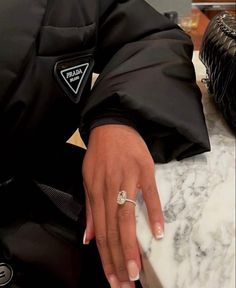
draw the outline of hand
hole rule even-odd
[[[108,280],[112,287],[135,287],[133,281],[138,279],[141,268],[141,263],[139,250],[136,235],[135,204],[128,202],[121,206],[117,204],[117,196],[119,191],[123,190],[127,191],[129,199],[136,199],[137,190],[142,190],[144,200],[146,204],[151,228],[154,235],[158,239],[163,237],[164,225],[163,215],[155,181],[154,168],[154,163],[146,145],[143,139],[133,128],[123,125],[105,125],[94,128],[91,132],[88,146],[83,165],[83,170],[84,184],[87,196],[87,224],[84,242],[87,243],[92,239],[95,233],[96,241],[101,258],[104,270]]]

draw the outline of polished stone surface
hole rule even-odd
[[[200,81],[205,75],[205,68],[199,60],[197,51],[195,51],[193,60],[199,85],[203,94],[203,102],[211,145],[211,152],[209,152],[179,161],[173,161],[169,163],[156,165],[156,178],[165,218],[165,237],[161,240],[155,240],[149,228],[145,205],[140,194],[137,203],[137,233],[141,250],[144,270],[141,275],[142,285],[146,288],[235,288],[235,138],[216,109],[212,100],[209,96],[205,87]]]

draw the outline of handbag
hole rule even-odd
[[[208,91],[213,97],[214,101],[218,107],[226,121],[235,134],[236,132],[236,91],[235,87],[236,79],[236,23],[235,14],[227,12],[221,12],[211,19],[204,34],[199,53],[199,58],[206,68],[206,78],[202,80],[207,84]]]

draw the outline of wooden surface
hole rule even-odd
[[[234,1],[230,0],[206,0],[208,1],[202,0],[193,0],[192,3],[202,10],[206,16],[210,19],[211,19],[216,15],[221,12],[226,11],[233,13],[235,13],[236,9],[235,4],[235,0]]]
[[[202,11],[197,8],[193,8],[192,11],[192,15],[197,14],[199,18],[198,21],[198,25],[196,29],[192,29],[189,33],[192,39],[194,46],[194,50],[199,50],[201,45],[203,35],[208,24],[210,20],[207,17]]]

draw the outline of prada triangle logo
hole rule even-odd
[[[87,70],[89,66],[89,63],[82,63],[84,64],[77,65],[60,71],[60,73],[66,84],[75,95],[78,93],[80,87]]]
[[[80,100],[83,94],[91,88],[91,78],[93,71],[94,62],[92,54],[82,54],[84,55],[79,55],[75,57],[63,59],[55,63],[54,70],[54,75],[55,79],[58,83],[65,94],[75,103],[79,103]]]

